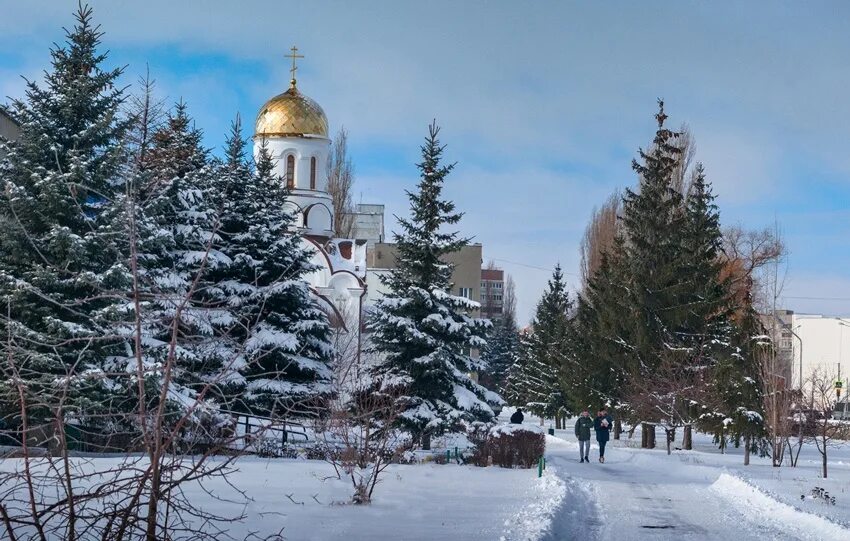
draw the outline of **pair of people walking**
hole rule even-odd
[[[575,434],[579,442],[580,458],[582,463],[589,462],[589,457],[591,430],[593,428],[599,447],[599,462],[604,463],[604,457],[605,447],[610,438],[610,432],[613,427],[613,419],[608,413],[607,408],[603,408],[598,411],[596,419],[591,419],[588,410],[584,410],[576,421],[575,428]]]

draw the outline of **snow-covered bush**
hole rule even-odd
[[[492,464],[507,468],[518,466],[522,468],[533,468],[545,451],[545,435],[542,428],[530,425],[512,425],[501,425],[491,428],[485,440],[479,446],[473,459],[474,464],[481,466],[489,465],[492,459]]]

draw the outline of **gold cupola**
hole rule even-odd
[[[328,134],[328,121],[323,109],[313,100],[298,91],[295,75],[297,68],[295,64],[296,58],[304,58],[297,54],[297,48],[293,46],[291,56],[293,63],[290,87],[287,91],[272,98],[263,105],[257,117],[255,131],[255,138],[272,137],[298,137],[311,136],[327,138]]]

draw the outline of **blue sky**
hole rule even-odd
[[[164,98],[186,100],[210,147],[220,148],[228,125],[237,113],[250,120],[265,100],[287,87],[289,66],[284,56],[293,43],[306,55],[299,68],[299,87],[324,107],[334,132],[343,124],[350,133],[358,201],[386,203],[389,215],[407,212],[404,191],[415,186],[419,144],[432,117],[442,124],[448,159],[459,162],[446,190],[466,214],[460,229],[484,244],[485,258],[495,258],[518,282],[521,318],[528,318],[552,267],[560,261],[574,286],[578,284],[578,242],[592,209],[615,189],[635,184],[629,164],[638,147],[651,140],[656,97],[664,97],[672,125],[688,124],[696,137],[697,154],[717,192],[723,222],[757,229],[778,223],[788,245],[783,304],[798,311],[850,316],[850,61],[850,5],[845,2],[571,2],[567,1],[489,2],[160,1],[135,2],[91,0],[113,63],[127,66],[125,82],[132,85],[148,64]],[[0,20],[0,96],[21,96],[23,85],[20,75],[36,79],[49,62],[48,46],[62,38],[62,26],[69,25],[77,1],[31,0],[5,3]]]

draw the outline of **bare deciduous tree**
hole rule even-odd
[[[503,299],[503,321],[517,322],[516,308],[517,304],[516,287],[515,281],[511,275],[507,273],[505,280]]]
[[[348,357],[341,364],[349,367],[344,380],[336,379],[334,397],[329,406],[329,416],[316,422],[316,432],[322,440],[324,457],[334,468],[339,479],[346,478],[353,484],[352,502],[356,504],[370,504],[375,488],[389,465],[402,459],[403,454],[412,448],[413,442],[409,436],[395,427],[397,419],[405,409],[405,404],[401,398],[401,390],[394,390],[393,394],[371,393],[371,383],[361,357],[355,350],[348,350]]]
[[[723,229],[723,252],[725,261],[721,277],[730,281],[735,306],[744,307],[752,300],[753,304],[763,312],[772,309],[770,277],[764,275],[765,269],[783,259],[787,253],[784,243],[774,228],[767,228],[760,230],[745,230],[740,224]]]
[[[814,442],[822,460],[822,477],[827,479],[828,471],[828,447],[836,447],[850,436],[850,432],[847,425],[830,418],[834,407],[838,399],[835,393],[834,383],[837,379],[837,375],[821,368],[812,371],[807,379],[805,387],[809,395],[809,415],[819,414],[813,421],[814,432],[810,438]]]
[[[784,454],[784,449],[790,433],[790,421],[789,417],[793,393],[789,387],[790,383],[786,380],[784,368],[776,352],[775,346],[769,337],[755,337],[759,341],[755,351],[756,359],[760,373],[760,378],[762,386],[762,396],[763,410],[765,414],[764,425],[770,441],[772,463],[775,468],[781,466]]]
[[[693,134],[687,125],[683,124],[680,129],[679,136],[675,139],[673,144],[680,150],[676,164],[672,179],[672,188],[678,191],[685,200],[690,192],[691,182],[693,178],[694,172],[691,167],[696,154],[696,143]]]
[[[622,199],[619,192],[614,192],[600,208],[594,209],[591,219],[585,230],[580,246],[581,258],[581,268],[582,284],[586,285],[589,279],[593,276],[600,265],[603,253],[608,252],[612,249],[616,237],[619,231],[618,218],[621,207]]]
[[[332,199],[334,215],[334,231],[339,238],[350,238],[353,232],[354,218],[354,209],[352,201],[352,190],[354,178],[354,169],[347,147],[348,133],[343,126],[332,143],[327,162],[327,190],[330,194]]]

